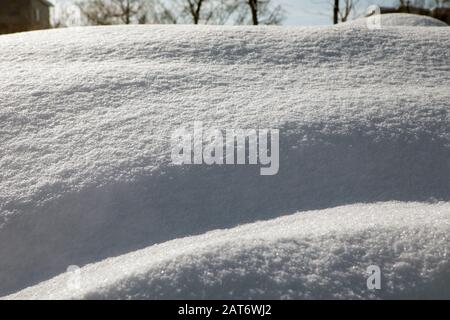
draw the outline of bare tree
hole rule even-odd
[[[333,23],[336,24],[339,22],[339,0],[334,0],[333,13]]]
[[[248,15],[248,11],[245,2],[243,6],[242,1],[236,0],[215,0],[217,9],[214,12],[214,16],[212,20],[213,24],[243,24],[247,15]]]
[[[349,19],[350,15],[350,14],[354,13],[359,0],[344,0],[343,6],[342,9],[339,10],[339,18],[341,22],[345,22]]]
[[[52,28],[62,28],[70,26],[79,25],[80,23],[80,13],[78,7],[72,4],[60,4],[56,7],[52,17]]]
[[[231,18],[237,10],[239,5],[239,0],[181,0],[183,4],[182,5],[182,9],[184,16],[188,18],[192,23],[197,24],[201,23],[208,24],[225,24],[230,21]]]
[[[253,25],[257,25],[259,24],[258,13],[258,3],[261,1],[257,0],[247,0],[248,4],[250,8]]]
[[[146,19],[145,23],[168,24],[174,24],[178,23],[179,18],[177,12],[172,9],[172,8],[168,6],[166,1],[158,0],[146,0],[144,4],[143,10],[145,15],[145,19]]]
[[[77,4],[82,14],[87,20],[89,24],[100,25],[120,24],[141,23],[146,23],[146,13],[144,9],[144,0],[85,0],[77,3]]]
[[[280,24],[284,18],[281,6],[271,6],[271,0],[80,0],[77,4],[84,19],[86,24],[100,25],[142,23],[160,23],[226,24]]]
[[[279,5],[272,7],[271,0],[246,0],[251,14],[251,22],[253,25],[266,24],[280,24],[284,18],[283,13],[282,7]]]
[[[206,0],[184,0],[187,2],[186,5],[186,9],[191,16],[194,24],[198,24],[200,20],[200,15],[202,6]],[[207,15],[212,16],[213,12],[211,10]],[[209,21],[209,18],[205,19]]]
[[[169,1],[155,0],[147,0],[152,3],[150,5],[151,9],[148,11],[152,18],[152,23],[192,23],[196,24],[203,23],[208,23],[213,17],[215,8],[213,4],[219,0],[173,0]]]
[[[357,11],[357,6],[359,2],[359,0],[341,0],[342,4],[341,5],[340,0],[334,0],[332,5],[333,9],[333,23],[336,24],[340,22],[344,22],[348,21],[351,15],[356,15]],[[404,0],[399,0],[402,1]]]
[[[159,5],[165,8],[164,12],[171,17],[176,17],[176,21],[182,23],[207,24],[246,24],[249,16],[249,11],[247,8],[246,0],[173,0],[165,2],[165,5]],[[154,10],[154,12],[159,12],[162,10]]]
[[[413,6],[415,7],[422,8],[443,7],[449,7],[450,5],[450,0],[398,0],[399,5],[403,7]]]

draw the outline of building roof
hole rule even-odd
[[[50,7],[54,6],[53,5],[52,3],[46,0],[38,0],[41,2],[46,5]]]

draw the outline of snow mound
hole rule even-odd
[[[71,271],[6,298],[13,299],[175,299],[183,298],[198,299],[243,299],[314,298],[318,299],[364,298],[450,298],[450,214],[450,204],[384,203],[385,204],[354,205],[296,214],[266,222],[255,223],[228,230],[209,232],[204,235],[175,240],[87,266],[75,272]],[[379,266],[382,273],[381,290],[368,289],[366,283],[369,276],[367,269],[373,265]]]
[[[381,27],[404,26],[410,27],[414,26],[425,27],[449,27],[446,23],[440,20],[427,16],[413,14],[403,13],[392,13],[390,14],[385,14],[377,15],[366,18],[361,18],[350,21],[342,24],[344,26],[361,26],[372,25],[378,18],[380,23]]]
[[[450,124],[448,115],[450,96],[450,38],[448,28],[405,28],[372,32],[361,28],[309,28],[181,26],[117,26],[43,31],[0,36],[0,61],[2,97],[0,103],[0,296],[11,293],[61,274],[70,265],[81,266],[171,240],[308,210],[329,208],[349,204],[385,201],[450,201]],[[192,125],[194,120],[203,121],[204,127],[231,128],[280,128],[280,170],[276,176],[259,176],[259,166],[173,166],[170,160],[170,134],[179,127]]]

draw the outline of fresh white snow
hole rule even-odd
[[[221,231],[214,231],[201,235],[171,241],[87,266],[76,273],[68,272],[36,286],[24,290],[7,298],[24,299],[84,298],[93,299],[167,299],[188,298],[192,299],[305,298],[418,298],[449,297],[450,263],[449,255],[450,227],[449,203],[426,204],[412,203],[395,203],[355,205],[295,214],[265,222],[259,222]],[[383,275],[383,290],[367,290],[366,283],[368,265],[382,265]],[[77,275],[79,280],[79,288],[70,285]]]
[[[42,31],[0,36],[0,271],[0,297],[25,289],[14,297],[56,298],[261,297],[450,297],[448,289],[441,284],[448,279],[448,225],[450,190],[450,90],[450,28],[409,27],[369,30],[364,26],[304,28],[276,27],[151,26],[114,26]],[[172,166],[170,159],[170,134],[182,125],[191,126],[195,119],[216,128],[280,128],[280,170],[276,176],[260,176],[256,166]],[[365,265],[375,262],[384,271],[386,291],[365,292]],[[81,273],[88,279],[81,291],[67,289],[64,272],[69,265],[85,266]],[[399,238],[408,245],[397,252],[391,247]]]
[[[446,23],[440,20],[427,16],[413,14],[403,13],[394,13],[390,14],[384,14],[377,16],[376,15],[369,19],[365,18],[361,18],[349,21],[341,25],[365,26],[369,25],[378,18],[382,27],[410,27],[414,26],[423,27],[449,27]]]

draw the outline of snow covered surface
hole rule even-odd
[[[450,297],[450,263],[449,255],[450,227],[450,204],[386,203],[385,204],[353,205],[295,214],[265,222],[259,222],[221,231],[213,231],[203,235],[174,240],[85,267],[79,271],[80,286],[72,289],[70,285],[75,273],[66,273],[7,298],[24,299],[80,298],[97,299],[134,299],[189,298],[193,299],[272,298],[417,298]],[[383,267],[383,291],[368,290],[366,286],[367,266],[380,263]]]
[[[162,26],[132,26],[64,29],[0,36],[0,125],[0,297],[57,277],[19,293],[16,297],[78,298],[83,297],[333,297],[346,298],[369,297],[362,274],[369,263],[378,264],[385,273],[385,290],[375,294],[381,297],[450,297],[447,289],[449,256],[448,223],[450,192],[450,90],[450,28],[414,27],[371,30],[361,27],[281,28]],[[280,172],[274,176],[260,176],[256,166],[172,166],[170,160],[170,133],[181,126],[190,126],[195,119],[219,128],[280,128]],[[67,291],[64,272],[69,265],[86,266],[81,272],[88,279],[81,291]],[[399,239],[407,245],[395,252],[391,245]],[[295,216],[256,223],[298,212]],[[201,234],[226,227],[231,230]],[[320,210],[359,203],[353,206]]]
[[[390,14],[384,14],[377,16],[372,16],[368,18],[361,18],[346,22],[342,25],[362,26],[367,25],[368,21],[374,21],[378,18],[380,21],[382,27],[403,26],[408,26],[439,27],[449,27],[446,23],[440,20],[427,16],[413,14],[401,13],[394,13]]]

